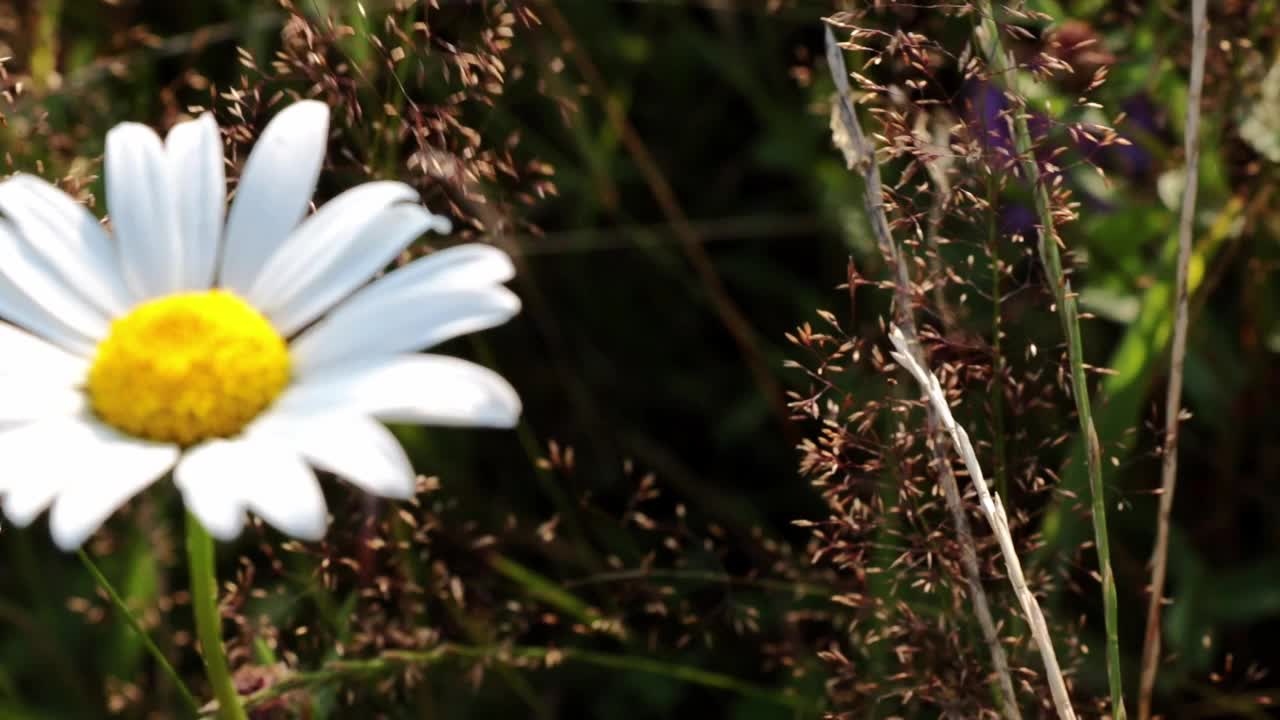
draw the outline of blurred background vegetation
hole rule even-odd
[[[866,225],[859,181],[832,146],[821,18],[845,7],[820,0],[298,1],[32,0],[0,3],[4,169],[55,178],[101,213],[102,137],[117,121],[138,120],[163,130],[184,115],[211,108],[225,129],[234,165],[286,93],[325,97],[335,109],[333,141],[317,201],[370,177],[404,179],[422,189],[425,204],[462,220],[459,236],[498,243],[518,257],[525,312],[512,324],[444,348],[494,366],[522,392],[526,420],[514,433],[396,428],[425,478],[415,504],[386,505],[329,482],[334,525],[325,543],[302,547],[260,527],[219,550],[228,636],[244,693],[264,693],[288,677],[303,689],[259,705],[262,717],[663,717],[782,718],[841,711],[839,695],[828,696],[832,655],[866,617],[847,594],[889,590],[810,559],[813,538],[801,521],[828,517],[821,495],[797,469],[797,445],[820,430],[788,409],[783,392],[810,389],[786,334],[829,308],[853,334],[881,347],[888,295],[849,296],[849,262],[870,280],[887,276]],[[1159,705],[1171,717],[1262,717],[1280,637],[1280,427],[1271,415],[1280,378],[1280,202],[1274,197],[1280,160],[1280,25],[1273,0],[1213,3],[1186,403],[1193,417],[1184,425]],[[1068,59],[1079,72],[1038,87],[1032,105],[1067,113],[1097,67],[1111,66],[1109,81],[1089,94],[1132,145],[1093,159],[1064,170],[1081,218],[1061,228],[1085,307],[1087,359],[1113,373],[1097,376],[1125,660],[1136,680],[1158,477],[1159,417],[1168,344],[1189,31],[1182,3],[1028,1],[1056,23],[1026,24],[1025,54],[1062,31],[1093,39]],[[0,718],[184,717],[180,699],[76,559],[56,551],[43,525],[0,533]],[[1101,622],[1088,539],[1087,498],[1063,395],[1008,429],[1062,486],[1047,495],[1028,494],[1024,530],[1046,572],[1061,576],[1046,606],[1084,647],[1075,681],[1081,695],[1104,696]],[[119,514],[88,548],[201,698],[207,697],[192,640],[176,493],[161,484]],[[944,223],[956,299],[971,281],[974,311],[939,326],[981,356],[990,339],[987,225],[960,216]],[[968,43],[969,23],[919,4],[883,3],[861,21],[886,31],[921,32],[959,55]],[[1056,363],[1057,326],[1042,298],[1009,304],[1003,348],[1022,368],[1033,343]],[[1017,267],[1028,225],[1026,192],[1003,189],[995,255]],[[871,714],[938,718],[940,707],[899,697]],[[958,75],[940,80],[957,116],[969,89]],[[975,385],[974,432],[990,442],[992,424]],[[850,401],[885,390],[882,377],[848,387]],[[891,669],[873,662],[857,672],[873,688]],[[1020,619],[1005,617],[1005,634],[1024,636]],[[1043,281],[1025,267],[1017,279],[1031,287]]]

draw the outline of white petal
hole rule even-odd
[[[71,418],[54,418],[19,426],[0,433],[0,456],[5,458],[6,470],[0,477],[0,493],[4,493],[3,508],[8,520],[19,527],[26,527],[51,503],[62,487],[74,479],[64,472],[66,459],[80,456],[82,448],[69,431],[76,421]]]
[[[315,187],[327,144],[329,109],[322,103],[311,99],[294,103],[279,113],[266,127],[247,160],[227,219],[224,250],[220,276],[220,283],[244,295],[248,294],[263,267],[306,212]]]
[[[96,461],[96,472],[88,467],[59,493],[50,515],[50,529],[55,543],[65,550],[75,549],[97,530],[106,519],[140,491],[148,486],[172,468],[178,457],[178,450],[175,446],[149,442],[124,436],[98,424],[96,436],[102,443],[91,452]]]
[[[395,203],[409,202],[417,198],[416,192],[403,182],[377,181],[362,184],[343,192],[321,207],[294,229],[276,252],[270,257],[246,298],[257,307],[265,311],[277,309],[331,267],[347,248],[357,239],[359,231],[380,213]]]
[[[0,376],[0,428],[47,417],[76,415],[87,408],[87,401],[83,392],[68,385],[60,385],[37,381],[33,382],[32,378],[17,376]]]
[[[238,534],[243,508],[249,509],[286,534],[305,540],[317,540],[323,537],[327,524],[327,512],[323,496],[314,474],[294,451],[273,439],[242,437],[231,440],[214,440],[191,450],[179,465],[175,478],[188,506],[215,537],[228,540]]]
[[[18,485],[5,493],[3,506],[6,518],[19,528],[29,526],[53,501],[56,496],[71,479],[65,476],[53,477],[27,474],[23,477],[29,481]]]
[[[242,530],[245,518],[245,509],[242,488],[245,473],[253,469],[247,465],[252,461],[236,445],[237,441],[214,439],[191,448],[185,452],[174,472],[175,485],[181,490],[186,508],[195,515],[211,536],[224,541],[234,540]]]
[[[12,325],[0,322],[0,376],[16,376],[20,378],[35,378],[45,384],[71,387],[83,382],[88,372],[89,362],[86,358],[72,354],[26,331]]]
[[[175,125],[168,133],[165,143],[165,154],[176,189],[177,216],[182,253],[182,288],[187,289],[201,289],[210,287],[214,279],[218,251],[222,237],[226,190],[221,136],[212,115],[204,112],[198,119]]]
[[[313,472],[294,451],[276,443],[245,440],[255,448],[257,471],[256,482],[248,484],[246,498],[247,506],[270,524],[287,534],[304,540],[315,541],[323,538],[328,522],[325,501],[318,482]]]
[[[39,255],[57,274],[64,283],[110,316],[122,315],[132,303],[132,298],[125,285],[115,247],[92,213],[65,193],[41,179],[26,175],[18,175],[0,184],[0,209],[18,228],[30,251]]]
[[[344,478],[368,492],[380,496],[398,499],[412,498],[415,488],[415,474],[408,458],[394,435],[381,424],[365,416],[343,413],[321,413],[301,414],[284,411],[267,412],[248,429],[247,433],[269,436],[289,445],[316,467]]]
[[[7,470],[0,484],[0,491],[4,492],[4,511],[9,520],[20,526],[28,525],[57,496],[62,504],[62,494],[75,489],[84,495],[69,500],[55,531],[55,540],[65,547],[81,533],[86,535],[130,496],[170,468],[177,456],[176,448],[126,437],[86,416],[47,418],[0,433],[0,457],[4,458]],[[81,487],[91,482],[95,488]]]
[[[87,400],[79,387],[84,382],[89,366],[88,360],[77,356],[10,324],[0,322],[0,428],[14,424],[51,416],[75,414],[85,409]]]
[[[433,291],[430,286],[407,286],[393,283],[391,292],[383,292],[378,281],[353,297],[296,339],[289,348],[295,372],[300,375],[358,359],[390,355],[424,349],[461,335],[501,325],[519,312],[521,305],[518,297],[502,286],[454,291]]]
[[[96,347],[96,341],[73,330],[38,304],[0,272],[0,316],[37,334],[41,337],[78,356],[86,358],[92,356]]]
[[[437,291],[475,289],[501,284],[513,278],[515,273],[514,266],[509,256],[503,251],[493,246],[476,243],[471,243],[452,247],[432,253],[401,268],[379,280],[380,292],[390,293],[409,287],[428,286]]]
[[[16,228],[9,221],[0,220],[0,271],[11,285],[44,313],[82,337],[96,340],[105,336],[109,327],[108,316],[62,281],[53,267],[22,238]],[[15,321],[26,322],[15,316]]]
[[[125,278],[136,299],[143,300],[174,292],[183,288],[184,247],[179,223],[175,182],[160,139],[153,130],[142,124],[128,122],[117,125],[107,134],[105,160],[107,205],[118,247]]]
[[[336,367],[305,377],[276,400],[278,410],[300,413],[347,412],[367,414],[386,421],[456,426],[512,427],[517,423],[521,409],[520,399],[508,382],[491,370],[458,358],[435,355],[404,355]]]
[[[287,335],[302,327],[384,267],[418,236],[436,225],[438,218],[417,205],[399,204],[416,198],[416,193],[405,184],[389,182],[364,183],[329,202],[299,227],[263,270],[247,299],[269,316],[280,331]]]

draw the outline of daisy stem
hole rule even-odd
[[[187,513],[186,533],[192,601],[198,638],[202,652],[207,676],[219,706],[218,717],[222,720],[246,720],[246,715],[231,677],[221,635],[221,619],[217,604],[217,587],[214,544],[212,538],[194,515]]]
[[[193,713],[198,714],[201,708],[189,689],[164,654],[143,627],[138,619],[102,572],[84,550],[80,549],[77,553],[81,561],[97,583],[105,592],[112,603],[166,675]]]

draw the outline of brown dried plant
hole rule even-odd
[[[1041,714],[1093,707],[1097,701],[1072,679],[1083,658],[1078,623],[1049,618],[1067,680],[1054,703],[1018,606],[1009,592],[985,521],[970,522],[976,506],[971,486],[964,494],[965,514],[957,518],[941,501],[951,472],[966,486],[966,471],[954,468],[932,412],[914,413],[916,393],[897,387],[893,362],[883,353],[888,327],[877,315],[889,302],[920,364],[936,368],[948,403],[977,434],[977,451],[994,470],[995,489],[1010,512],[1011,549],[1025,559],[1038,547],[1036,514],[1055,502],[1056,466],[1072,427],[1073,367],[1062,332],[1051,332],[1059,301],[1053,279],[1039,264],[1035,247],[1080,211],[1067,176],[1077,166],[1103,173],[1092,161],[1101,151],[1128,142],[1101,121],[1089,95],[1106,81],[1107,65],[1080,52],[1094,43],[1077,32],[1032,34],[1023,25],[1048,19],[1020,6],[1005,7],[997,25],[1007,44],[1017,48],[1015,64],[992,68],[981,51],[982,32],[964,33],[988,21],[973,4],[887,5],[828,17],[851,53],[854,106],[833,114],[834,141],[850,168],[866,178],[866,212],[886,267],[883,281],[875,263],[848,272],[849,319],[821,310],[822,330],[806,323],[789,336],[803,358],[793,362],[810,380],[809,392],[792,394],[792,408],[815,429],[801,445],[801,471],[821,489],[832,514],[815,528],[813,561],[836,567],[849,589],[835,598],[861,611],[844,641],[824,655],[832,667],[831,696],[838,712],[852,717],[873,706],[899,710],[928,704],[948,717],[1011,716],[1020,707]],[[1071,87],[1078,103],[1060,117],[1047,116],[1017,93],[1011,75]],[[1026,583],[1040,597],[1079,583],[1069,567],[1031,564]],[[1007,654],[1019,687],[1013,710],[991,688],[1000,675],[1000,650]],[[965,524],[974,524],[981,582],[975,589],[965,568]],[[1043,187],[1041,214],[1029,208],[1023,221],[1004,213],[1030,188]],[[993,650],[980,631],[983,604],[991,606],[999,634]],[[1025,346],[1012,352],[1005,328],[1016,318]],[[954,49],[932,37],[971,37]],[[862,113],[868,140],[849,122]],[[868,169],[883,168],[888,179],[882,186]]]

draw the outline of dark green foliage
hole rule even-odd
[[[368,178],[401,178],[421,189],[427,206],[458,218],[461,238],[498,242],[518,256],[524,313],[511,324],[440,349],[494,366],[522,393],[526,421],[516,433],[396,427],[425,481],[415,503],[378,503],[340,482],[325,482],[335,521],[324,544],[301,547],[259,527],[218,548],[232,664],[267,716],[353,717],[788,718],[835,710],[826,692],[838,646],[874,686],[895,668],[891,647],[840,647],[879,623],[877,613],[830,597],[867,592],[880,610],[902,599],[935,632],[920,664],[937,658],[934,688],[976,684],[951,710],[981,695],[984,654],[949,656],[980,641],[952,590],[905,588],[811,556],[824,542],[793,522],[828,520],[822,489],[797,472],[798,446],[821,429],[787,410],[777,387],[809,396],[813,382],[788,359],[812,369],[815,357],[786,336],[825,307],[867,354],[881,347],[890,293],[869,284],[847,291],[850,263],[868,284],[889,278],[865,223],[859,181],[831,146],[820,18],[836,10],[831,3],[589,0],[425,3],[327,0],[186,2],[0,2],[0,48],[12,101],[0,101],[5,169],[37,172],[102,207],[101,158],[105,130],[126,119],[166,128],[194,107],[212,107],[240,159],[285,92],[321,96],[335,106],[333,138],[317,201]],[[1280,380],[1280,202],[1262,120],[1242,139],[1239,126],[1277,99],[1261,88],[1280,51],[1271,0],[1213,7],[1194,292],[1182,452],[1159,706],[1171,717],[1250,715],[1273,683],[1254,670],[1280,663],[1280,468],[1272,387]],[[1115,63],[1090,112],[1075,105],[1093,69],[1048,83],[1033,101],[1070,123],[1097,116],[1134,143],[1090,158],[1107,171],[1105,184],[1076,146],[1060,162],[1081,216],[1060,228],[1084,311],[1086,360],[1115,374],[1096,377],[1094,410],[1103,445],[1127,678],[1136,678],[1155,501],[1176,223],[1167,187],[1180,163],[1188,31],[1179,7],[1099,2],[1031,2],[1032,8],[1082,25]],[[1071,644],[1080,698],[1106,695],[1101,611],[1090,551],[1087,492],[1069,396],[1055,383],[1062,340],[1029,245],[1012,238],[1029,197],[1013,178],[992,196],[1001,212],[992,246],[987,214],[967,207],[943,218],[940,260],[958,276],[943,289],[952,317],[925,299],[935,361],[957,369],[958,407],[997,483],[1000,445],[1030,569],[1042,579],[1045,610]],[[56,551],[44,522],[0,532],[0,718],[181,717],[183,702],[76,558]],[[178,497],[164,481],[116,516],[87,548],[200,698],[209,698],[193,643]],[[921,33],[952,53],[929,92],[959,115],[965,80],[954,66],[973,28],[966,18],[907,4],[869,14],[865,25]],[[951,532],[940,512],[876,527],[889,551],[862,558],[868,568],[890,564],[899,550],[944,547]],[[1010,384],[1000,444],[991,396],[991,250],[1004,262],[1001,350]],[[836,381],[852,412],[865,405],[912,396],[865,362]],[[991,591],[1020,666],[1039,668],[987,543]],[[923,216],[929,205],[900,158],[884,167],[888,185],[903,181],[902,206]],[[428,150],[451,154],[476,180],[430,174],[412,162]],[[864,714],[939,717],[939,704],[893,697]],[[457,52],[484,55],[477,86],[462,81]],[[866,496],[889,498],[901,482],[887,466]],[[873,431],[886,439],[912,416],[886,410]],[[1042,24],[1016,50],[1030,57],[1048,45]],[[1029,677],[1023,712],[1034,718],[1041,679]],[[286,677],[305,687],[277,698],[270,689]],[[1047,131],[1051,144],[1070,145],[1064,127]],[[864,69],[886,83],[900,67]],[[921,460],[899,463],[926,480]],[[1031,486],[1060,477],[1058,492]],[[733,307],[749,330],[734,332]]]

